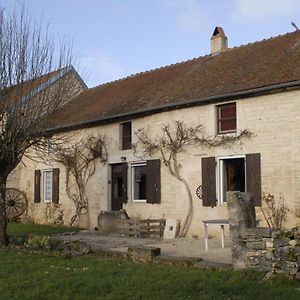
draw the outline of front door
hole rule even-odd
[[[122,163],[118,164],[113,164],[112,167],[112,178],[111,182],[112,186],[111,201],[111,211],[115,211],[119,210],[123,208],[123,203],[127,203],[127,163]]]

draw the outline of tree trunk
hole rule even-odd
[[[187,193],[188,199],[188,207],[187,211],[186,216],[179,234],[180,237],[185,237],[190,227],[193,215],[193,203],[191,191],[188,183],[180,174],[179,169],[179,165],[177,160],[177,156],[174,152],[173,156],[173,166],[174,170],[173,172],[169,165],[169,170],[171,174],[181,182],[184,184]]]
[[[187,181],[183,178],[181,180],[183,183],[187,192],[188,198],[188,208],[185,220],[182,227],[181,233],[181,237],[185,237],[188,231],[191,224],[192,219],[193,215],[193,203],[191,191]]]
[[[5,192],[7,177],[0,177],[0,248],[8,245],[8,236],[6,231],[7,225],[6,219],[5,202]]]

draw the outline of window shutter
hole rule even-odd
[[[256,153],[252,154],[247,154],[246,157],[246,191],[252,193],[254,200],[255,207],[256,206],[261,206],[261,162],[260,153]]]
[[[132,149],[132,126],[131,122],[121,123],[122,133],[122,150]]]
[[[203,206],[208,207],[212,207],[216,206],[216,201],[217,203],[216,196],[216,173],[215,167],[216,169],[215,157],[209,157],[205,158],[202,158],[202,194]]]
[[[34,175],[34,203],[40,203],[41,199],[41,171],[39,170],[35,170]]]
[[[52,202],[58,204],[59,202],[59,168],[54,168],[53,170],[52,177],[53,175],[52,184]]]
[[[127,181],[127,172],[128,168],[127,163],[122,163],[122,201],[123,203],[127,203],[128,198],[127,185],[128,184]]]
[[[161,202],[161,178],[160,174],[161,164],[160,159],[156,159],[158,160],[148,160],[147,163],[147,185],[146,183],[147,191],[147,203],[152,203],[152,204]]]

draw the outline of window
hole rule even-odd
[[[226,191],[235,191],[248,192],[253,195],[255,206],[261,206],[261,162],[260,153],[251,153],[251,154],[223,157],[215,158],[217,157],[205,157],[201,158],[202,180],[202,196],[203,206],[208,207],[215,207],[219,201],[220,205],[226,201]]]
[[[147,197],[146,193],[147,183],[147,174],[146,163],[142,163],[138,164],[133,164],[132,167],[132,200],[135,202],[141,201],[146,202]]]
[[[46,170],[42,172],[43,180],[43,201],[46,202],[52,202],[52,198],[53,180],[53,174],[52,170]]]
[[[160,188],[161,190],[160,173],[160,160],[158,159],[156,160],[150,160],[143,162],[135,163],[131,164],[131,180],[132,184],[131,188],[132,202],[145,202],[154,204],[155,203],[160,203],[161,197],[161,193]]]
[[[237,127],[236,108],[236,103],[227,103],[229,104],[219,105],[217,107],[217,123],[218,121],[217,128],[218,128],[217,132],[220,133],[228,133],[235,132]]]
[[[40,203],[42,198],[42,202],[46,202],[59,203],[59,171],[58,167],[53,169],[43,170],[35,170],[34,173],[34,203]]]
[[[131,122],[121,123],[121,141],[122,145],[121,149],[124,150],[131,149],[132,145],[132,126]]]

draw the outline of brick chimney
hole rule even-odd
[[[227,49],[228,47],[228,41],[226,36],[222,27],[216,27],[211,38],[211,54],[217,54]]]

